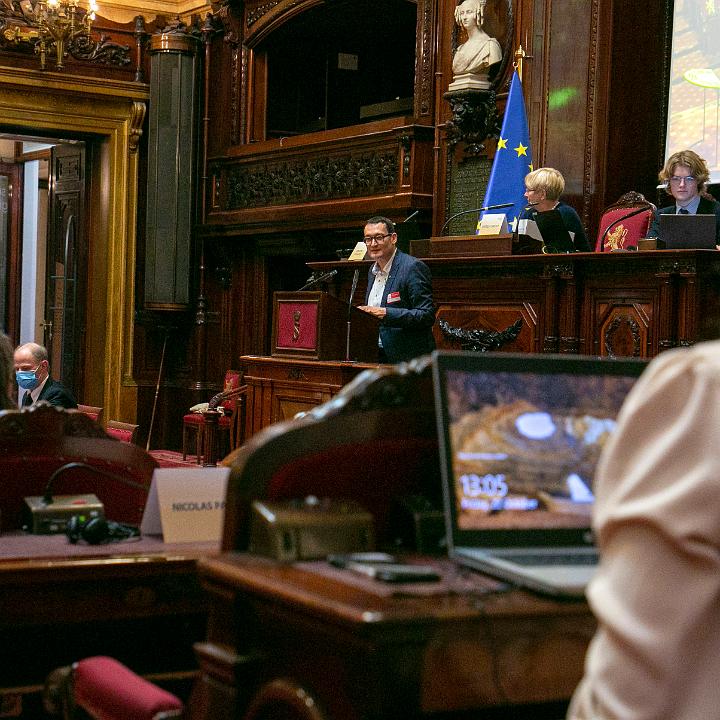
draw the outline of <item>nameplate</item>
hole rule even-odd
[[[348,257],[348,261],[360,261],[364,260],[367,251],[367,247],[364,241],[359,241],[354,248],[352,252]]]
[[[224,519],[226,487],[230,469],[225,467],[193,468],[158,468],[154,472],[141,526],[142,534],[162,536],[165,543],[220,541]]]
[[[507,219],[505,214],[500,213],[498,214],[485,214],[481,220],[479,225],[477,234],[482,236],[507,234],[508,230]]]

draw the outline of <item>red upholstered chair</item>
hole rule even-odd
[[[26,409],[0,411],[0,514],[3,530],[19,529],[23,522],[24,497],[43,496],[49,491],[54,495],[95,494],[104,505],[106,517],[110,520],[138,525],[141,520],[156,462],[150,455],[137,446],[118,442],[108,437],[104,430],[83,413],[63,409],[41,402]]]
[[[122,442],[133,444],[136,444],[139,425],[112,420],[108,420],[105,427],[105,432],[111,437]]]
[[[182,717],[184,710],[183,702],[174,695],[147,681],[113,658],[102,656],[94,656],[78,661],[70,668],[60,668],[50,675],[45,687],[44,698],[46,709],[66,720],[71,720],[90,717],[96,720],[168,720]]]
[[[78,404],[77,411],[85,414],[98,424],[102,426],[103,408],[101,407]]]
[[[240,409],[244,409],[244,405],[240,402],[240,398],[244,398],[246,388],[242,386],[242,372],[235,370],[228,370],[225,375],[223,390],[212,398],[207,405],[207,409],[212,410],[222,407],[223,413],[218,421],[218,433],[220,442],[225,442],[229,451],[235,448],[235,434],[233,430],[238,419],[237,415]],[[187,413],[183,418],[182,458],[186,459],[193,433],[195,442],[195,453],[198,464],[202,463],[205,419],[205,415],[203,411]]]
[[[639,239],[645,238],[651,222],[655,208],[641,193],[630,191],[622,196],[619,200],[604,211],[600,220],[595,252],[604,252],[625,250],[632,246],[637,249]]]

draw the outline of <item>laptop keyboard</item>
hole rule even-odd
[[[549,552],[545,552],[541,554],[505,553],[501,556],[503,560],[515,563],[519,565],[528,566],[563,565],[573,565],[577,566],[590,565],[595,565],[599,562],[597,553],[574,553],[565,551],[556,553]]]

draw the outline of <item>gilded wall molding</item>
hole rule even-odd
[[[102,404],[108,416],[132,422],[136,418],[137,390],[133,381],[133,367],[136,237],[138,194],[138,153],[130,151],[132,128],[139,124],[139,107],[148,101],[149,91],[145,84],[68,76],[37,70],[0,67],[0,117],[19,134],[49,137],[62,137],[79,129],[95,138],[104,148],[98,155],[100,164],[92,170],[99,177],[107,178],[107,189],[89,200],[90,231],[94,238],[89,251],[97,255],[88,259],[89,265],[97,263],[97,272],[88,273],[88,294],[97,300],[89,310],[85,347],[94,357],[85,385],[102,388]]]

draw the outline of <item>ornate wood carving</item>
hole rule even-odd
[[[459,341],[462,350],[478,352],[485,352],[498,349],[504,345],[517,339],[523,324],[521,317],[515,323],[501,331],[491,331],[479,329],[467,330],[455,327],[443,320],[439,320],[438,324],[444,336],[451,341]]]
[[[616,315],[606,328],[604,334],[604,345],[606,354],[610,357],[623,356],[641,357],[641,334],[639,325],[636,319],[627,313],[622,315]]]
[[[38,36],[37,27],[31,8],[26,10],[26,4],[18,0],[9,0],[0,6],[0,48],[14,51],[29,55],[35,55]],[[65,42],[65,51],[75,59],[95,64],[122,67],[130,64],[130,47],[111,41],[106,34],[101,34],[97,41],[87,36],[70,37]]]
[[[281,0],[272,0],[271,2],[267,2],[248,12],[247,17],[246,24],[248,28],[254,24],[264,15],[272,10],[279,4]]]
[[[495,138],[499,137],[500,128],[498,118],[495,94],[493,90],[485,92],[481,91],[459,91],[445,93],[443,97],[450,103],[453,117],[446,125],[448,147],[451,152],[460,141],[466,143],[465,153],[474,154],[479,154],[484,151],[484,141],[490,137]]]
[[[338,198],[373,195],[391,192],[397,187],[399,170],[397,152],[390,151],[371,154],[349,154],[248,165],[227,167],[225,178],[226,192],[220,194],[225,197],[224,211],[273,205],[296,204]]]
[[[599,19],[598,0],[592,0],[590,6],[591,21],[590,34],[590,51],[588,61],[588,75],[585,135],[583,185],[583,197],[588,198],[592,195],[593,179],[593,152],[596,150],[593,145],[597,95],[598,91],[597,82],[598,64],[600,60],[598,53],[598,33]],[[582,214],[583,224],[586,228],[590,226],[590,203],[584,201]]]
[[[143,132],[142,128],[146,112],[146,103],[135,101],[132,106],[129,119],[129,145],[131,153],[137,153],[139,143]]]
[[[421,0],[418,5],[419,20],[421,24],[416,52],[416,65],[417,71],[415,91],[415,114],[421,116],[431,114],[433,108],[434,82],[433,68],[434,62],[434,45],[433,41],[434,33],[434,20],[433,7],[434,3],[429,0]]]

